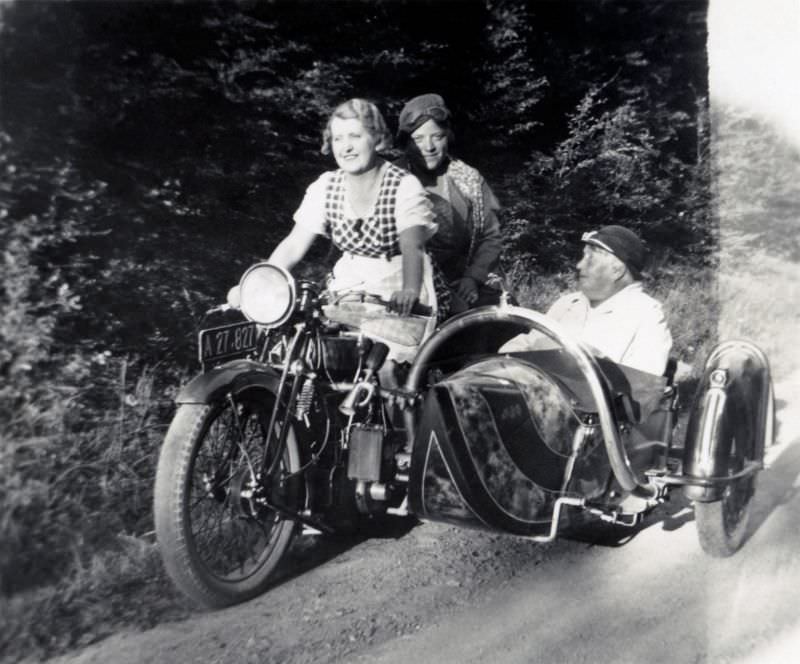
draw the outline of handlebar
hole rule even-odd
[[[433,315],[433,308],[429,306],[416,302],[412,305],[411,312],[412,315],[429,316]],[[389,308],[391,304],[391,302],[387,300],[383,300],[382,298],[378,298],[381,304],[383,304]]]
[[[327,291],[323,293],[320,299],[334,305],[347,302],[356,302],[378,304],[391,311],[393,302],[378,295],[362,291],[353,290],[335,294]],[[240,309],[240,285],[231,288],[227,295],[227,302],[214,307],[206,311],[206,315]],[[302,298],[299,307],[304,310],[309,303],[319,303],[312,282],[300,281]],[[433,308],[417,301],[412,305],[410,314],[420,316],[432,316],[434,312]],[[307,299],[310,292],[311,300]]]
[[[222,313],[234,309],[231,305],[227,303],[222,304],[218,305],[206,310],[205,314],[206,316],[217,313]]]
[[[390,300],[381,297],[367,292],[359,291],[357,292],[350,292],[346,293],[339,298],[331,300],[330,304],[338,304],[344,302],[360,302],[384,305],[389,310],[392,304]],[[422,304],[419,302],[415,302],[410,312],[412,315],[429,316],[433,315],[433,308],[427,305]]]

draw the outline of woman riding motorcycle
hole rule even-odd
[[[328,287],[334,302],[344,300],[345,314],[348,294],[366,293],[386,301],[389,309],[400,315],[392,317],[382,316],[369,335],[386,341],[393,359],[403,361],[412,358],[416,346],[431,332],[435,323],[436,299],[430,260],[425,251],[425,243],[436,231],[431,204],[417,178],[385,160],[380,153],[390,147],[391,138],[382,115],[372,102],[356,98],[340,104],[331,114],[324,130],[322,152],[333,155],[339,169],[325,172],[307,188],[304,199],[294,215],[294,227],[269,256],[268,262],[290,270],[304,257],[317,235],[327,236],[343,254],[334,266]],[[433,315],[427,318],[412,337],[396,344],[398,328],[408,329],[403,319],[408,317],[416,303],[431,307]],[[337,317],[337,311],[333,308],[326,312],[334,321]],[[229,298],[235,305],[235,290]]]

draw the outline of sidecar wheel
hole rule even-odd
[[[198,603],[209,608],[217,608],[245,601],[264,592],[271,581],[271,576],[292,541],[296,524],[265,506],[265,500],[259,500],[258,471],[262,466],[265,435],[268,427],[274,398],[266,391],[252,388],[237,395],[235,412],[229,400],[209,405],[185,404],[180,406],[169,428],[160,454],[155,482],[154,513],[157,539],[166,570],[179,589]],[[285,450],[274,474],[276,479],[298,470],[300,462],[294,430],[287,431]],[[283,482],[282,503],[296,508],[299,499],[296,483]],[[273,435],[271,447],[278,441]]]
[[[694,506],[696,526],[701,547],[710,556],[719,558],[731,556],[742,547],[749,522],[756,480],[755,476],[749,476],[730,483],[726,488],[720,500],[707,503],[695,502]],[[739,470],[742,466],[741,459],[732,458],[731,470]]]

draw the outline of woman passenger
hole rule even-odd
[[[496,304],[499,299],[500,278],[491,272],[498,267],[502,238],[497,215],[500,206],[488,184],[477,170],[450,156],[450,148],[453,142],[449,111],[442,97],[436,94],[424,94],[408,101],[399,115],[397,142],[405,151],[405,158],[398,163],[419,178],[433,203],[438,230],[427,246],[446,283],[445,288],[438,284],[439,316],[447,308],[451,315],[484,304]]]

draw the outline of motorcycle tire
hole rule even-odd
[[[182,592],[204,607],[219,608],[245,601],[264,592],[271,582],[271,576],[290,545],[297,523],[267,508],[253,490],[264,453],[264,437],[269,426],[274,397],[263,389],[249,388],[236,395],[235,406],[228,400],[210,404],[180,404],[166,435],[158,462],[154,495],[154,512],[157,540],[168,575]],[[294,430],[287,431],[285,450],[275,472],[285,476],[300,469],[300,458]],[[286,496],[283,505],[298,506],[297,483],[288,482],[295,487],[293,495]],[[278,440],[276,431],[271,446]]]
[[[701,548],[709,555],[716,558],[729,557],[741,548],[747,534],[753,498],[755,491],[756,477],[753,475],[733,481],[727,485],[720,500],[712,502],[695,502],[694,507],[696,527]],[[742,458],[736,456],[733,449],[730,466],[730,472],[736,472],[743,467]]]

